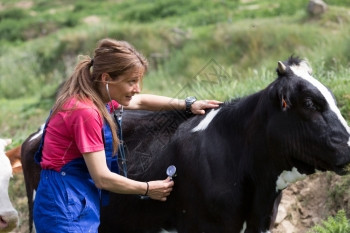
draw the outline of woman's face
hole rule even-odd
[[[108,86],[109,92],[111,99],[115,100],[120,104],[124,106],[128,106],[131,100],[134,95],[140,92],[140,85],[144,72],[144,68],[142,67],[137,67],[135,68],[125,72],[124,74],[119,76],[116,81],[112,81],[108,82]]]

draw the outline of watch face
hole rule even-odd
[[[196,97],[191,96],[186,98],[186,102],[192,104],[195,100],[196,102]]]

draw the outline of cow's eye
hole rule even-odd
[[[319,109],[319,108],[311,99],[307,98],[308,99],[305,99],[304,103],[304,107],[309,110],[314,111],[318,111]]]

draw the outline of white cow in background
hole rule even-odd
[[[5,153],[5,147],[13,141],[10,139],[0,139],[0,233],[9,232],[18,226],[18,212],[14,208],[11,203],[9,198],[8,191],[9,181],[12,176],[12,167],[9,159]]]

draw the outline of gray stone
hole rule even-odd
[[[307,8],[307,12],[312,16],[319,16],[323,14],[327,11],[327,4],[321,0],[310,0]]]

